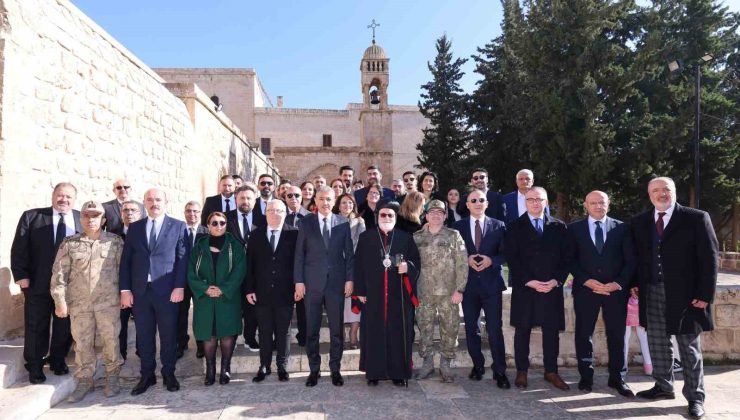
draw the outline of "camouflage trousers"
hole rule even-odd
[[[120,371],[120,367],[123,362],[119,349],[120,309],[117,305],[109,308],[92,311],[78,311],[70,310],[71,326],[71,333],[75,343],[75,359],[77,366],[74,376],[79,379],[92,378],[95,371],[97,360],[95,349],[95,339],[98,334],[102,338],[103,360],[105,366],[106,376],[117,375]]]
[[[434,355],[434,346],[433,342],[434,330],[434,322],[439,314],[440,352],[443,357],[451,359],[455,359],[460,318],[459,315],[459,306],[450,302],[451,296],[445,295],[443,296],[426,296],[420,300],[420,305],[416,311],[416,319],[420,334],[420,341],[419,354],[422,358]]]

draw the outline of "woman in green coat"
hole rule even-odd
[[[219,383],[226,384],[230,381],[230,363],[237,337],[242,329],[241,306],[242,301],[241,284],[246,272],[246,260],[242,244],[226,231],[226,214],[219,212],[212,212],[208,218],[209,235],[200,238],[194,245],[189,257],[188,282],[193,294],[194,309],[193,314],[193,331],[197,340],[203,340],[206,363],[205,385],[212,385],[215,381],[215,364],[217,340],[221,342],[221,370]]]

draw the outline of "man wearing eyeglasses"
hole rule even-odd
[[[480,331],[478,321],[482,309],[485,313],[489,344],[493,360],[492,368],[493,378],[500,389],[510,389],[510,383],[506,375],[506,365],[502,326],[502,293],[506,288],[502,276],[502,265],[505,261],[502,249],[506,228],[503,222],[485,215],[489,203],[483,190],[474,190],[465,198],[469,216],[461,219],[453,225],[463,238],[467,252],[468,275],[462,302],[468,351],[473,363],[473,367],[469,375],[470,379],[480,381],[485,373],[485,360],[481,347]]]
[[[290,186],[285,193],[285,201],[287,205],[287,214],[285,222],[286,223],[297,228],[302,218],[311,213],[301,206],[302,197],[300,188],[296,186]]]
[[[504,247],[506,258],[511,275],[512,287],[510,318],[510,325],[515,327],[514,350],[517,373],[515,385],[522,390],[528,386],[529,351],[531,331],[533,327],[540,326],[542,331],[543,361],[545,373],[544,379],[560,390],[568,390],[569,387],[558,374],[557,360],[559,353],[559,331],[565,330],[564,302],[562,286],[567,277],[573,252],[565,223],[546,214],[544,210],[548,203],[546,189],[539,187],[532,187],[526,194],[527,213],[507,225]]]
[[[486,216],[494,218],[503,221],[505,217],[505,207],[503,203],[503,198],[501,194],[493,190],[489,189],[489,180],[487,170],[482,168],[475,168],[470,173],[470,184],[473,188],[483,192],[488,203],[487,208],[485,211]],[[469,212],[467,208],[463,207],[458,210],[462,218],[469,216]],[[467,196],[461,198],[461,202],[467,202]]]
[[[207,226],[208,216],[213,212],[218,211],[227,214],[236,208],[234,193],[235,189],[235,181],[231,175],[223,175],[219,182],[219,194],[211,197],[207,197],[202,208],[201,223],[203,226]]]
[[[276,186],[273,176],[269,174],[261,174],[258,179],[257,186],[260,195],[257,199],[253,210],[256,218],[259,222],[260,226],[266,224],[265,215],[266,207],[267,203],[274,199],[274,193]]]
[[[505,219],[502,219],[506,224],[518,218],[522,215],[527,212],[525,194],[532,188],[534,180],[534,175],[532,171],[528,169],[522,169],[516,173],[515,181],[517,186],[517,190],[508,193],[503,196],[503,201],[505,208]],[[545,214],[550,215],[549,206],[545,206]]]
[[[105,211],[105,220],[104,229],[109,232],[119,235],[123,234],[124,224],[122,210],[124,203],[131,200],[132,187],[130,182],[125,179],[118,179],[113,184],[113,193],[117,196],[114,199],[103,203],[103,207]],[[144,214],[145,210],[142,203],[135,201],[138,206],[140,214]]]

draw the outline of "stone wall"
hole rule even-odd
[[[735,272],[740,272],[740,253],[736,252],[720,252],[720,259],[719,263],[720,265],[720,269]]]
[[[168,213],[181,218],[184,202],[216,193],[218,178],[225,173],[240,173],[253,180],[261,172],[277,173],[267,159],[249,145],[244,135],[224,114],[215,112],[209,98],[193,84],[169,84],[66,0],[0,0],[0,338],[17,334],[22,324],[22,298],[12,281],[9,268],[10,250],[18,218],[25,209],[50,205],[52,186],[61,181],[70,181],[78,187],[77,205],[88,199],[108,200],[112,198],[111,185],[115,178],[127,177],[135,187],[134,198],[141,199],[145,188],[160,186],[169,194]]]

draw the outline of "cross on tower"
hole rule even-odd
[[[375,22],[375,19],[372,19],[372,23],[366,27],[372,29],[373,36],[372,43],[375,44],[375,28],[380,26],[380,24]]]

